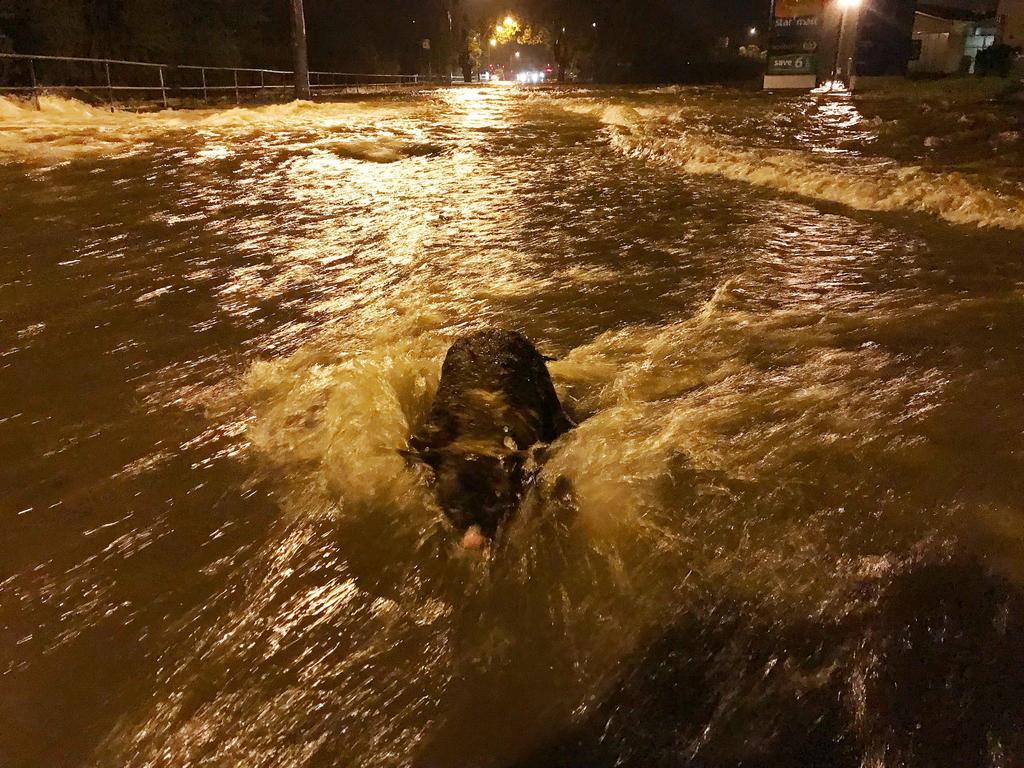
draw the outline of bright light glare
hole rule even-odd
[[[495,48],[497,44],[497,40],[495,38],[491,38],[489,41],[490,46]]]
[[[516,74],[517,81],[521,83],[540,83],[545,81],[546,77],[545,73],[541,71],[522,71]]]
[[[509,16],[507,16],[504,20],[504,25],[507,26],[514,26],[516,22],[515,21],[513,17]]]
[[[811,93],[818,94],[823,94],[838,93],[843,94],[848,92],[846,85],[842,80],[835,80],[833,81],[828,81],[811,90]]]
[[[860,5],[860,0],[838,0],[841,8],[847,9],[854,8]]]

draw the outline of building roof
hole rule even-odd
[[[966,8],[924,3],[918,3],[915,12],[921,14],[944,20],[955,21],[981,22],[987,20],[994,20],[996,14],[994,8],[991,12],[974,10]]]

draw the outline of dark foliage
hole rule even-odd
[[[980,76],[993,75],[1003,77],[1009,76],[1015,58],[1020,53],[1019,49],[1003,44],[991,46],[978,52],[975,60],[976,72]]]
[[[517,0],[469,3],[465,0],[394,0],[372,4],[363,0],[305,0],[311,68],[325,70],[388,73],[404,72],[446,76],[468,61],[470,46],[488,38],[490,20],[509,11],[545,37],[550,61],[585,78],[611,82],[641,82],[706,79],[707,54],[716,36],[738,39],[739,29],[763,21],[751,0],[693,0]],[[19,52],[117,58],[217,66],[289,67],[289,0],[0,0],[0,41]]]

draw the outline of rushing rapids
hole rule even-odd
[[[1024,187],[1020,108],[1010,103],[859,101],[693,89],[535,91],[495,87],[437,90],[365,101],[134,115],[44,97],[41,110],[0,100],[0,535],[0,764],[14,766],[793,766],[1010,766],[1024,759],[1024,500]],[[452,341],[486,327],[518,328],[555,360],[548,365],[560,400],[580,424],[555,441],[525,497],[483,556],[466,552],[436,503],[426,470],[401,452],[427,419]]]

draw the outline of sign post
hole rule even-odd
[[[773,6],[767,53],[767,66],[764,81],[764,89],[812,89],[817,83],[819,37],[822,18],[822,0],[776,0]]]
[[[295,95],[296,100],[311,100],[309,79],[305,19],[304,21],[303,0],[291,0],[292,43]]]

